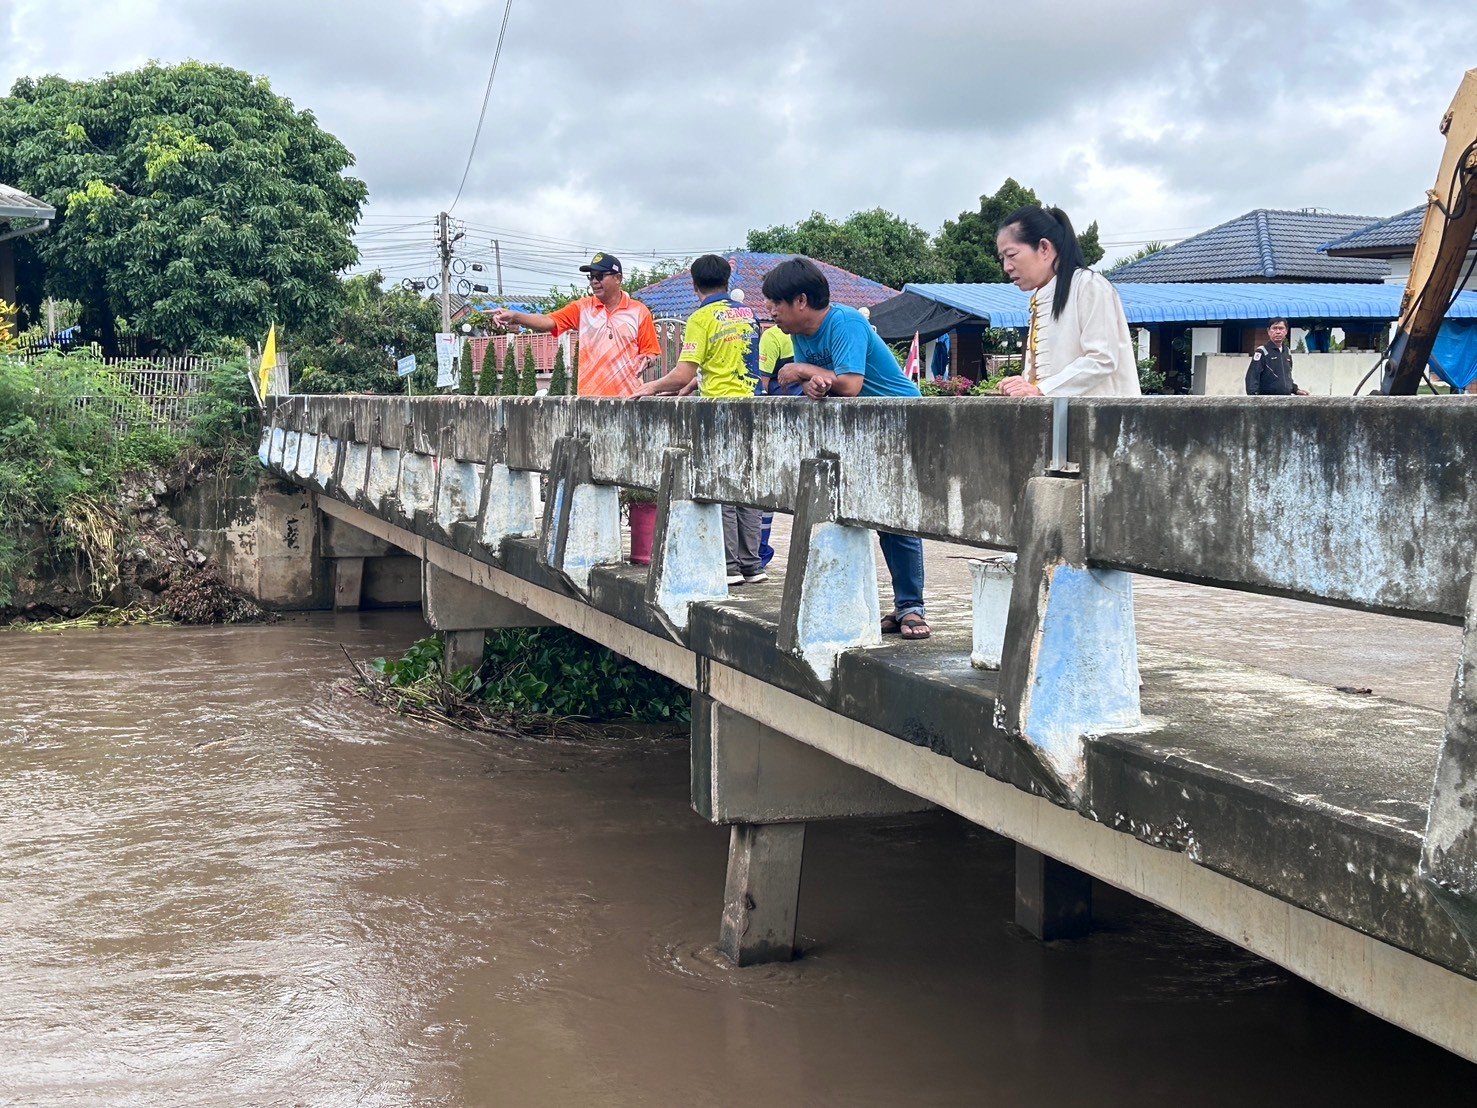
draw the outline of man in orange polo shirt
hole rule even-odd
[[[622,264],[616,256],[599,252],[580,271],[587,273],[592,295],[576,300],[548,315],[495,309],[490,316],[498,327],[520,326],[557,335],[576,329],[579,345],[578,396],[624,397],[633,395],[643,383],[642,375],[649,362],[661,353],[650,309],[624,292]]]

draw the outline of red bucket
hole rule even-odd
[[[628,510],[631,534],[630,562],[633,564],[650,565],[656,512],[656,504],[647,502],[629,503]]]

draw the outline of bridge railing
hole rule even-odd
[[[1477,399],[1082,400],[1057,408],[1043,400],[976,399],[811,401],[801,398],[726,401],[296,396],[278,399],[262,443],[266,466],[495,561],[508,537],[540,535],[539,560],[580,593],[595,566],[620,561],[618,485],[660,490],[656,548],[646,599],[675,637],[682,637],[691,605],[727,596],[718,505],[733,502],[795,515],[778,641],[826,685],[843,650],[878,642],[878,607],[870,528],[1016,553],[1015,570],[982,561],[976,566],[974,662],[999,671],[995,724],[1039,758],[1042,781],[1066,804],[1079,800],[1086,737],[1139,723],[1138,666],[1129,571],[1416,617],[1469,624],[1432,803],[1426,855],[1433,881],[1477,895],[1477,617],[1472,584],[1477,527]],[[550,475],[540,518],[538,474]]]
[[[1087,558],[1092,564],[1451,622],[1462,619],[1477,542],[1477,400],[1309,399],[1274,406],[1255,399],[1076,401],[1071,406],[1068,460],[1079,467],[1086,500]],[[549,472],[559,438],[586,438],[593,482],[656,490],[666,449],[688,450],[694,499],[795,511],[803,459],[836,458],[840,472],[837,519],[861,526],[1010,551],[1018,546],[1018,512],[1027,480],[1048,466],[1053,412],[1047,402],[986,398],[958,400],[809,402],[801,398],[702,403],[517,398],[291,397],[278,402],[278,426],[353,423],[364,435],[376,422],[382,446],[435,456],[446,432],[459,460],[484,462],[491,431],[506,436],[506,464],[517,470]]]

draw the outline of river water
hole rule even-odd
[[[689,810],[686,743],[673,737],[577,744],[494,741],[396,718],[341,691],[347,670],[340,643],[358,658],[393,651],[425,632],[417,616],[387,613],[303,617],[267,627],[0,634],[0,1101],[20,1105],[1020,1105],[1471,1104],[1477,1096],[1477,1069],[1165,914],[1108,889],[1097,898],[1101,928],[1084,941],[1039,945],[1010,924],[1012,845],[948,815],[812,825],[799,918],[805,956],[790,965],[734,971],[715,952],[727,838]]]

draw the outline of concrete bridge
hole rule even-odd
[[[1042,938],[1073,937],[1090,926],[1092,877],[1154,902],[1413,1032],[1477,1061],[1477,544],[1477,400],[1113,401],[644,401],[287,396],[273,401],[259,456],[268,470],[310,492],[323,519],[315,554],[333,560],[338,605],[356,606],[366,558],[402,551],[421,559],[424,610],[456,661],[478,659],[485,630],[553,622],[573,629],[693,689],[692,802],[702,816],[733,828],[720,945],[739,964],[791,956],[806,821],[942,806],[1017,842],[1017,921]],[[1447,713],[1221,668],[1138,646],[1131,574],[1145,574],[1467,626]],[[926,643],[881,642],[872,528],[974,545],[972,633],[943,631]],[[794,515],[784,584],[727,595],[719,504],[740,503]],[[651,569],[622,563],[618,486],[658,492],[657,540]]]

